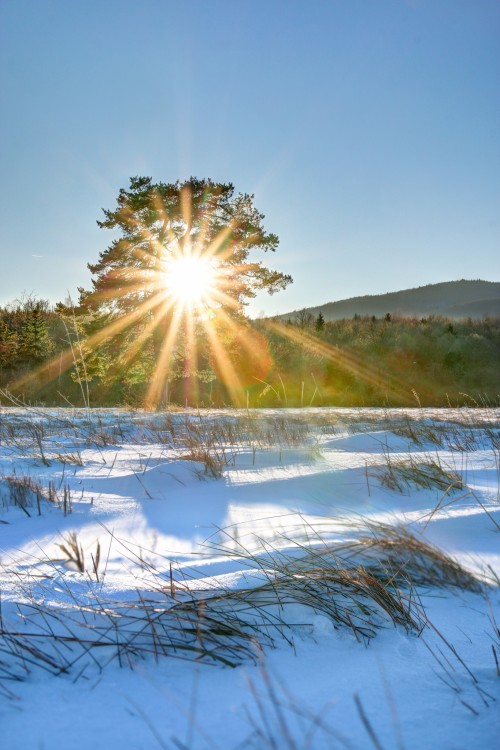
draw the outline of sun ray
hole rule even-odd
[[[160,295],[156,296],[146,300],[133,310],[124,315],[114,319],[104,327],[85,339],[85,346],[92,350],[96,349],[107,340],[111,339],[141,319],[145,313],[149,312],[161,303],[163,299]],[[46,383],[57,378],[61,372],[65,372],[74,365],[74,359],[71,347],[66,350],[34,370],[18,379],[12,385],[12,389],[18,390],[32,382],[38,380]]]
[[[219,252],[220,249],[231,235],[234,228],[233,222],[230,222],[229,224],[221,229],[216,236],[206,248],[205,254],[211,257],[217,257],[220,262],[227,260],[231,254],[231,248],[228,248]]]
[[[181,320],[181,315],[178,311],[174,316],[170,327],[168,333],[163,342],[147,393],[145,403],[145,408],[156,408],[161,400],[166,378],[169,370],[168,364],[175,344]]]
[[[195,373],[198,369],[198,351],[195,332],[195,322],[194,315],[185,315],[186,321],[186,346],[185,369],[185,375],[186,391],[184,395],[186,401],[197,403],[198,389],[196,383]]]
[[[193,221],[192,206],[192,191],[185,186],[181,191],[180,199],[181,207],[181,214],[186,228],[183,237],[183,250],[186,251],[190,244],[191,236],[191,229]]]
[[[390,373],[386,372],[382,375],[378,373],[374,367],[367,364],[366,360],[351,350],[344,347],[341,349],[316,338],[306,333],[277,322],[267,320],[266,326],[277,333],[304,347],[315,354],[320,355],[368,383],[379,388],[400,400],[412,402],[404,383],[398,378]]]
[[[243,392],[242,384],[235,369],[217,336],[214,331],[210,321],[202,321],[203,326],[210,344],[211,350],[219,366],[223,377],[223,381],[229,392],[232,402],[236,406],[240,406],[244,405]]]
[[[155,316],[151,318],[140,333],[131,344],[130,343],[118,360],[110,368],[108,372],[108,377],[112,376],[116,374],[130,363],[142,349],[150,338],[154,330],[161,322],[173,309],[173,304],[172,300],[163,300],[161,307],[155,311]]]

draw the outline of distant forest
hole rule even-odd
[[[228,352],[241,385],[241,392],[237,405],[230,396],[222,375],[208,355],[200,372],[188,373],[180,354],[170,370],[161,405],[219,406],[246,405],[250,407],[317,406],[440,406],[469,404],[498,405],[500,361],[500,320],[496,318],[454,320],[443,317],[407,318],[387,314],[381,317],[356,315],[352,318],[326,322],[320,312],[316,317],[304,310],[285,322],[276,318],[245,322],[243,334],[228,342]],[[0,308],[0,387],[4,393],[0,400],[3,405],[9,404],[5,391],[26,403],[42,403],[47,405],[142,406],[154,368],[152,349],[146,342],[126,367],[119,367],[121,352],[127,344],[126,336],[105,340],[94,351],[86,348],[86,339],[102,322],[80,316],[64,305],[52,307],[48,302],[29,298]]]

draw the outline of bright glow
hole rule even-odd
[[[213,265],[205,258],[187,255],[176,258],[169,262],[165,272],[165,283],[167,294],[177,300],[181,305],[191,307],[199,307],[210,303],[213,292],[215,291],[216,275]]]

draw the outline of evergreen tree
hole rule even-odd
[[[119,235],[100,255],[97,263],[88,266],[93,275],[92,290],[80,289],[80,312],[109,315],[108,336],[124,344],[123,355],[112,358],[124,364],[134,362],[134,372],[165,382],[177,377],[192,384],[193,379],[203,380],[212,376],[209,364],[213,354],[226,362],[228,371],[234,369],[223,353],[229,339],[238,340],[238,328],[245,327],[244,307],[260,289],[272,294],[291,283],[291,276],[270,269],[253,257],[255,253],[275,251],[279,237],[264,230],[263,217],[253,205],[253,195],[235,194],[233,185],[194,178],[173,184],[155,183],[148,177],[131,178],[129,190],[120,190],[115,210],[104,210],[104,220],[97,223],[102,228],[118,231]],[[142,366],[138,366],[142,351],[146,359]],[[162,386],[157,384],[155,392],[157,400]],[[233,372],[228,373],[234,383],[238,381]],[[150,342],[154,348],[152,358],[149,349]]]
[[[324,317],[321,311],[320,311],[316,319],[315,324],[315,328],[316,332],[320,333],[324,330],[325,326],[325,322]]]
[[[5,368],[10,368],[14,366],[16,358],[20,345],[16,331],[13,329],[2,319],[0,322],[0,367]]]
[[[82,306],[92,309],[109,309],[122,313],[144,308],[162,314],[157,309],[164,301],[172,261],[187,256],[209,260],[215,266],[217,288],[214,292],[216,304],[233,313],[242,313],[242,306],[261,289],[272,294],[290,283],[292,277],[269,269],[249,257],[252,251],[275,251],[279,241],[275,234],[266,233],[262,224],[263,217],[253,205],[253,196],[245,194],[234,195],[233,185],[192,178],[182,183],[154,183],[147,177],[131,178],[129,190],[120,189],[116,210],[104,210],[105,219],[97,222],[101,228],[118,230],[121,236],[100,254],[98,263],[87,265],[94,277],[92,291],[80,290]]]
[[[47,357],[54,348],[53,343],[50,338],[47,323],[47,316],[40,304],[35,304],[28,311],[21,335],[21,354],[25,360],[29,362],[33,360],[38,361]]]

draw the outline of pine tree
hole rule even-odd
[[[131,178],[129,190],[120,190],[115,210],[104,210],[104,220],[97,223],[101,228],[115,230],[120,234],[100,255],[97,263],[88,266],[93,276],[93,290],[80,289],[80,312],[108,315],[111,321],[103,331],[107,339],[121,340],[125,349],[118,358],[124,367],[133,362],[139,374],[150,372],[152,363],[150,401],[159,400],[163,385],[174,378],[184,378],[187,391],[192,389],[193,379],[212,377],[211,360],[216,357],[234,391],[238,389],[238,380],[232,360],[226,356],[227,340],[236,341],[241,328],[249,328],[244,313],[246,304],[261,290],[273,294],[291,283],[291,276],[268,268],[253,255],[276,250],[279,241],[277,235],[264,231],[263,222],[264,216],[254,207],[252,195],[234,193],[234,185],[193,178],[171,184],[155,183],[148,177]],[[142,350],[145,354],[144,367],[138,367]]]
[[[13,367],[15,363],[16,358],[20,345],[16,331],[14,330],[2,319],[0,322],[0,367],[4,368]]]
[[[157,310],[165,300],[165,292],[172,261],[186,255],[209,259],[217,268],[217,288],[214,294],[217,305],[233,314],[242,312],[242,306],[260,290],[273,293],[287,286],[292,280],[290,276],[266,268],[261,262],[250,259],[250,253],[257,251],[275,251],[279,241],[275,234],[266,233],[262,224],[263,217],[253,205],[253,196],[246,194],[234,195],[233,185],[192,178],[182,183],[154,183],[147,177],[131,178],[130,190],[120,190],[116,210],[104,210],[105,220],[97,222],[101,228],[118,230],[121,236],[102,252],[97,263],[87,265],[94,277],[92,291],[80,290],[82,306],[92,309],[109,309],[124,313],[140,309]]]
[[[20,352],[23,358],[29,362],[33,360],[39,361],[47,357],[53,349],[54,345],[50,338],[47,323],[46,315],[39,304],[35,304],[32,308],[27,311],[27,316],[21,334],[21,348]]]
[[[324,330],[325,326],[325,322],[324,317],[321,311],[320,311],[317,317],[315,324],[315,328],[316,332],[320,333]]]

